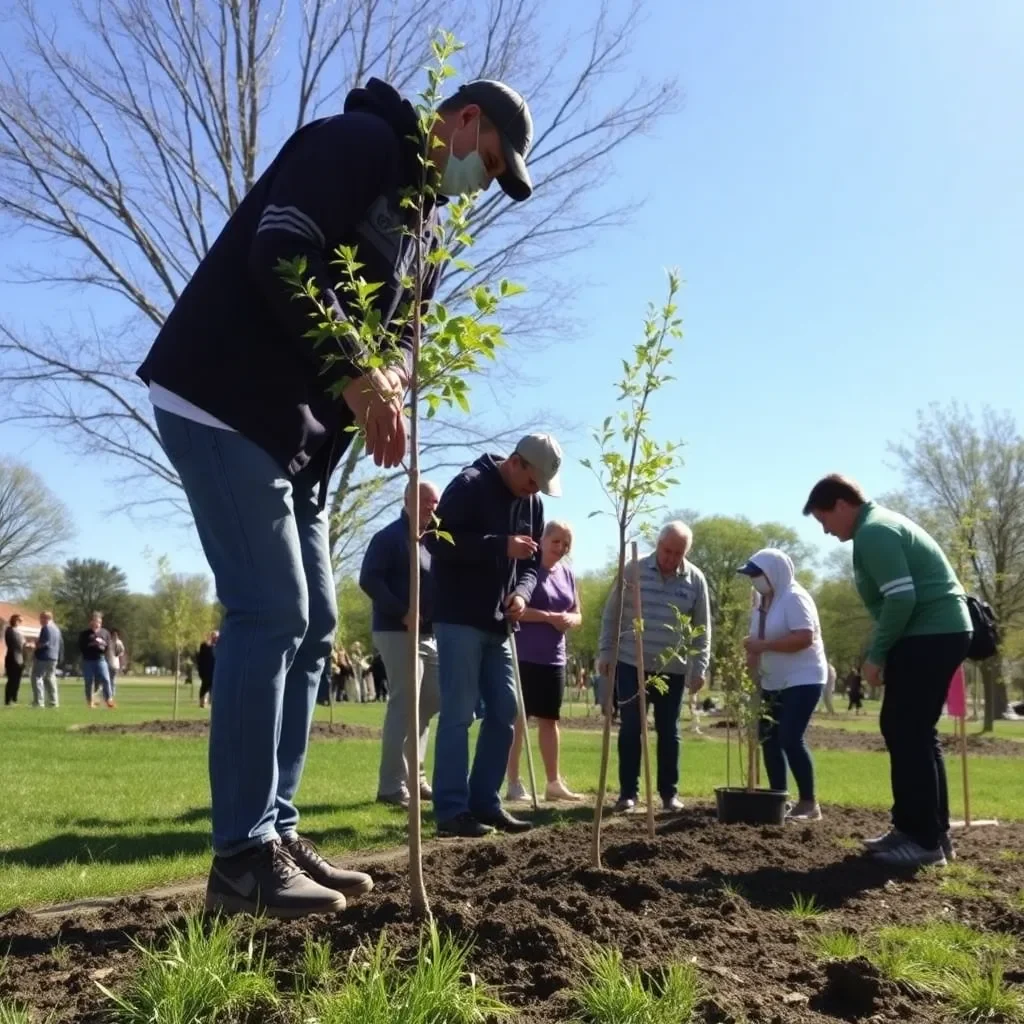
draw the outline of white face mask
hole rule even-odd
[[[763,575],[759,576],[753,577],[751,581],[752,585],[757,592],[763,596],[769,596],[772,592],[772,588],[767,578]]]
[[[483,189],[489,183],[489,175],[479,151],[480,122],[478,118],[477,123],[477,141],[473,151],[461,158],[455,156],[453,150],[454,137],[452,141],[449,156],[440,182],[439,191],[445,196],[469,195]]]

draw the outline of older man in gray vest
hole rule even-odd
[[[692,544],[692,530],[679,520],[664,525],[655,552],[640,559],[638,568],[644,621],[643,652],[645,679],[656,674],[667,680],[665,693],[647,685],[647,700],[653,706],[657,743],[657,786],[665,811],[680,811],[683,806],[678,794],[680,743],[678,723],[686,687],[695,693],[702,688],[709,661],[711,633],[708,590],[703,572],[685,558]],[[614,811],[621,813],[634,810],[638,796],[641,759],[638,677],[633,636],[633,574],[631,565],[627,567],[625,603],[615,676],[620,715],[618,745],[620,795]],[[599,649],[599,671],[607,678],[611,678],[615,631],[619,616],[616,587],[605,605]],[[688,618],[693,627],[704,627],[692,643],[694,650],[678,652],[677,611]]]

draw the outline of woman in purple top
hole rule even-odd
[[[516,641],[526,715],[537,719],[539,744],[547,776],[545,799],[579,801],[582,797],[569,790],[559,773],[559,738],[558,723],[565,686],[566,660],[565,632],[581,625],[582,619],[574,575],[564,560],[571,548],[572,532],[567,522],[551,521],[546,525],[541,542],[541,565],[532,598],[520,620],[521,626]],[[517,719],[507,770],[508,784],[506,800],[523,800],[528,796],[519,778],[520,755],[524,738],[521,722]]]

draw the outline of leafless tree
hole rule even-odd
[[[144,388],[133,374],[155,333],[222,226],[289,132],[312,118],[339,110],[346,89],[376,74],[404,90],[417,86],[432,29],[442,23],[468,44],[460,62],[466,77],[496,76],[513,82],[530,100],[537,124],[531,165],[537,191],[529,204],[512,204],[496,188],[475,208],[474,272],[451,271],[443,285],[446,302],[483,277],[512,276],[530,288],[513,329],[533,332],[558,321],[560,284],[551,264],[591,242],[594,232],[625,221],[630,201],[590,202],[587,195],[608,175],[615,150],[650,126],[677,101],[674,82],[620,78],[641,12],[641,0],[597,4],[568,39],[545,33],[541,0],[71,0],[59,20],[38,10],[32,0],[17,0],[3,34],[8,43],[0,60],[0,211],[9,226],[52,243],[7,272],[21,283],[74,289],[97,321],[30,326],[0,322],[0,365],[7,404],[19,417],[55,429],[78,449],[121,461],[129,503],[183,506],[178,481],[159,446]],[[354,464],[332,504],[343,517],[351,487],[369,488]],[[446,439],[460,443],[467,425],[457,422]]]
[[[1024,440],[1013,417],[985,408],[979,421],[955,403],[945,408],[935,405],[919,415],[917,432],[909,441],[889,446],[908,485],[907,500],[919,511],[926,527],[934,530],[967,586],[975,589],[994,610],[1005,632],[1024,623]],[[987,732],[1006,707],[1007,696],[1001,656],[982,663],[985,704],[984,727]]]
[[[52,561],[54,553],[72,536],[73,528],[67,509],[48,488],[41,477],[29,467],[9,459],[0,459],[0,594],[12,595],[32,581],[34,571],[47,561]]]

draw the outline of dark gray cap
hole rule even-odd
[[[467,104],[476,104],[495,127],[501,140],[507,167],[506,173],[498,178],[499,185],[508,196],[516,201],[523,201],[531,196],[534,188],[525,162],[533,141],[533,121],[525,99],[517,92],[503,83],[493,80],[481,79],[464,84],[450,100]]]

